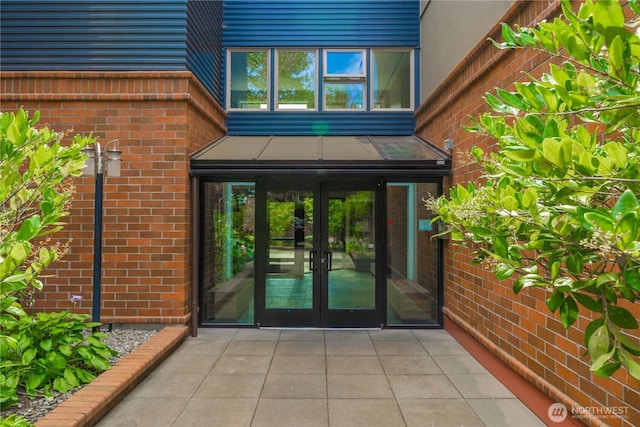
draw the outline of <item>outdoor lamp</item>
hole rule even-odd
[[[83,153],[88,155],[84,169],[87,175],[95,176],[95,199],[94,222],[94,248],[93,271],[93,298],[92,321],[100,323],[101,294],[101,279],[102,269],[101,265],[102,251],[102,224],[103,208],[102,210],[104,176],[105,172],[110,176],[116,177],[120,176],[121,151],[116,148],[117,141],[119,140],[115,139],[108,142],[105,146],[105,151],[102,150],[100,144],[96,141],[92,146],[88,146],[83,149]],[[113,149],[109,147],[113,144]]]

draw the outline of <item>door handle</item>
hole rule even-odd
[[[311,271],[315,271],[317,270],[315,266],[315,259],[316,251],[310,251],[309,254],[309,261],[310,269]]]
[[[332,252],[327,252],[325,253],[327,257],[328,263],[327,271],[332,271]]]

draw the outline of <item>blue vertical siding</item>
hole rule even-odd
[[[187,67],[220,103],[222,102],[222,73],[223,69],[222,50],[222,2],[217,0],[188,0],[187,5]]]
[[[127,70],[186,70],[186,28],[187,0],[98,0],[76,1],[42,0],[1,0],[0,5],[0,57],[3,70],[99,70],[104,71]]]
[[[224,0],[224,32],[223,41],[225,47],[364,47],[390,46],[419,47],[419,0],[324,0],[320,1],[300,0]]]

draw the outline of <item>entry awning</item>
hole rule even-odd
[[[191,174],[199,176],[230,175],[253,173],[305,174],[371,174],[387,176],[448,176],[451,172],[451,156],[428,142],[416,136],[224,136],[195,153],[191,158]]]

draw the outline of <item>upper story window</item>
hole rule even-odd
[[[366,56],[364,50],[356,50],[352,51],[348,50],[326,50],[324,61],[325,66],[323,79],[324,105],[327,110],[341,109],[358,110],[364,110],[366,107],[365,101],[366,67]]]
[[[227,50],[227,109],[237,111],[365,111],[412,110],[414,95],[414,72],[413,49],[374,48],[370,49],[258,49]],[[323,65],[319,68],[320,57]]]
[[[276,50],[277,62],[277,101],[276,108],[279,110],[305,110],[309,109],[313,110],[317,109],[316,101],[317,95],[317,51],[294,51]]]
[[[269,110],[269,58],[268,51],[265,50],[261,51],[257,50],[255,51],[236,51],[230,52],[228,63],[227,73],[229,84],[228,95],[229,108],[232,109]]]
[[[412,65],[411,56],[409,51],[380,50],[372,50],[372,103],[374,109],[407,109],[412,107],[413,82],[412,78]]]

